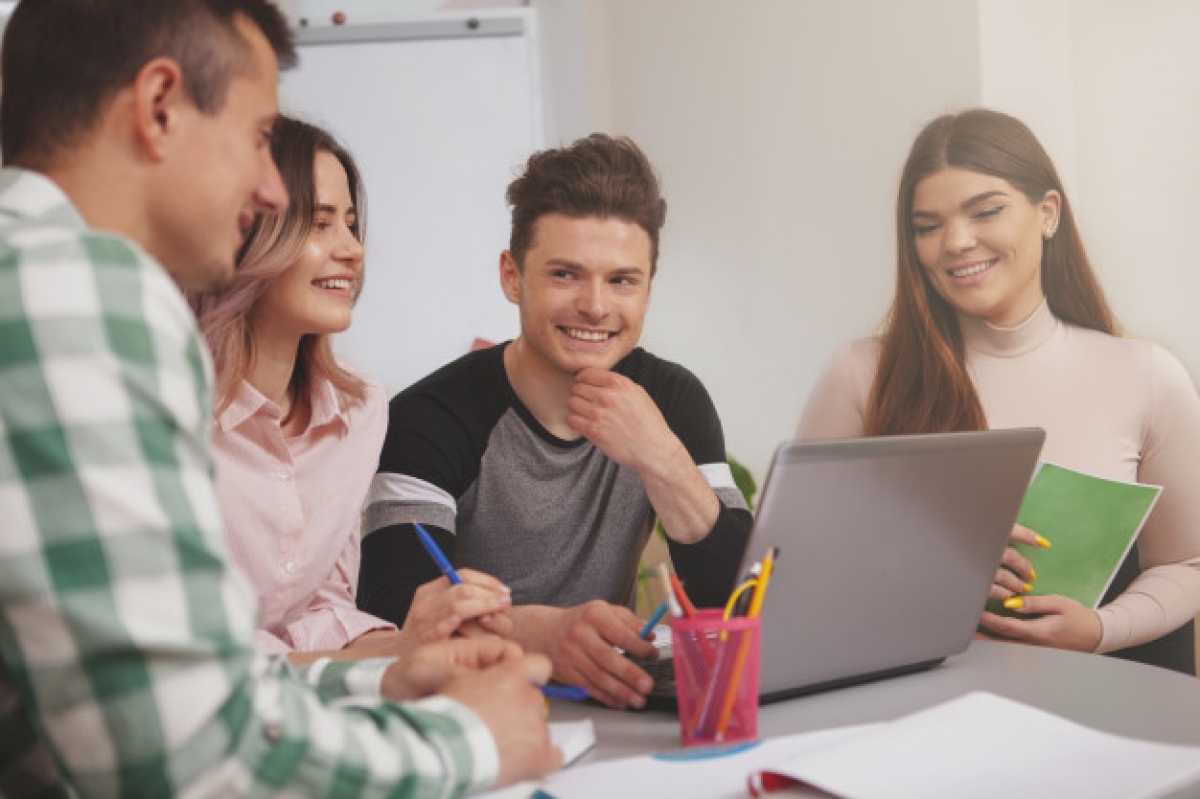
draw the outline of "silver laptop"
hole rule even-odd
[[[929,667],[968,647],[1046,435],[1040,428],[999,430],[784,443],[775,453],[742,564],[742,574],[772,546],[780,549],[763,607],[760,691],[763,702]]]

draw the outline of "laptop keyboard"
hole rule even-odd
[[[668,693],[673,696],[675,691],[675,679],[673,661],[669,656],[650,661],[634,661],[654,679],[653,693],[657,695]]]

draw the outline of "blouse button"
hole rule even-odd
[[[284,566],[284,572],[290,575],[294,573],[296,569],[296,565],[294,561],[288,561]]]
[[[282,481],[287,481],[290,476],[289,472],[285,469],[280,469],[275,473],[277,478]]]

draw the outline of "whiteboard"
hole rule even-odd
[[[503,194],[531,152],[541,148],[543,125],[532,10],[520,9],[505,16],[370,24],[318,31],[300,30],[300,68],[284,74],[280,88],[282,110],[327,128],[352,152],[361,170],[367,194],[366,283],[349,330],[335,338],[335,351],[347,362],[368,373],[391,394],[466,352],[476,337],[499,341],[515,336],[519,328],[516,310],[501,294],[498,277],[499,254],[507,245],[511,218]]]

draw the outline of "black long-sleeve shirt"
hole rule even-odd
[[[617,604],[633,605],[639,559],[657,517],[637,473],[612,461],[586,438],[566,442],[548,432],[519,401],[508,380],[503,361],[504,345],[465,355],[396,396],[391,402],[389,428],[367,506],[358,600],[362,609],[401,624],[417,587],[440,574],[416,538],[412,523],[420,523],[432,534],[455,565],[491,573],[512,588],[514,604],[544,604],[567,608],[597,598]],[[732,588],[752,520],[728,468],[719,418],[707,392],[694,374],[638,348],[613,368],[645,389],[708,480],[722,505],[712,532],[695,544],[681,544],[667,538],[672,560],[689,594],[697,606],[721,606]]]

